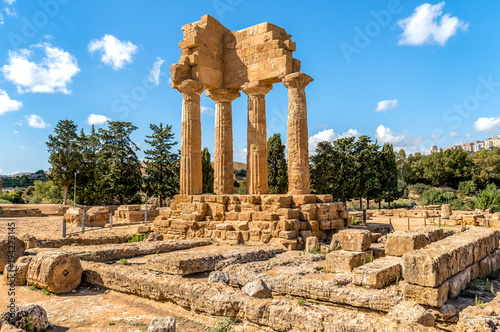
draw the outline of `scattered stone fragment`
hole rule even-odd
[[[256,298],[273,298],[272,294],[265,282],[261,279],[259,279],[245,285],[242,289],[243,293],[244,292],[251,297]]]
[[[435,326],[435,321],[434,316],[430,313],[423,307],[417,303],[413,301],[403,301],[398,304],[388,313],[387,317],[395,320],[399,323],[415,323],[420,324],[426,326]]]
[[[219,283],[228,284],[229,282],[229,278],[226,272],[222,271],[212,271],[209,276],[208,281],[210,283]]]
[[[370,246],[372,242],[372,233],[367,230],[362,230],[348,229],[339,231],[338,235],[338,239],[343,250],[349,251],[360,252],[367,250]]]
[[[330,253],[326,255],[326,262],[325,264],[327,271],[334,273],[341,272],[351,272],[353,268],[360,266],[369,262],[370,258],[370,252],[358,252],[350,251],[338,250]]]
[[[12,285],[21,286],[26,285],[26,277],[28,269],[29,264],[33,256],[20,256],[13,265],[7,264],[5,267],[3,274],[4,283],[7,285]]]
[[[12,325],[23,330],[28,331],[26,328],[26,318],[31,317],[30,323],[33,331],[43,331],[48,328],[48,319],[47,314],[43,307],[39,305],[35,304],[31,304],[21,308],[12,309],[16,311],[13,315],[11,311],[6,311],[0,316],[0,320]],[[3,325],[2,330],[3,332]]]
[[[319,242],[317,237],[313,236],[306,238],[306,251],[309,252],[315,252],[319,251]]]
[[[148,328],[148,332],[176,332],[176,319],[172,317],[165,317],[161,318],[157,317],[152,319]]]
[[[22,240],[14,236],[4,236],[0,238],[0,272],[3,272],[5,265],[9,264],[9,256],[13,256],[13,261],[15,261],[24,254],[26,245]]]
[[[354,268],[353,273],[353,283],[360,286],[364,286],[379,289],[383,288],[402,278],[402,259],[384,257],[365,264],[359,267]]]

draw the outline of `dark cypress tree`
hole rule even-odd
[[[282,143],[280,134],[275,134],[268,139],[267,146],[268,170],[268,174],[269,194],[286,194],[288,191],[288,177],[287,162],[285,156],[285,145]]]

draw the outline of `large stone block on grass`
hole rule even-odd
[[[354,268],[353,273],[353,283],[360,286],[365,286],[371,288],[381,289],[391,284],[397,280],[400,280],[402,276],[402,259],[385,257],[367,263],[364,265]]]
[[[69,292],[74,289],[80,284],[83,270],[79,259],[74,255],[69,253],[55,252],[48,251],[46,252],[41,252],[34,257],[29,264],[26,278],[29,283],[39,288],[43,288],[53,293],[59,294]]]
[[[360,230],[349,229],[345,230],[338,231],[338,240],[343,250],[350,251],[361,252],[366,250],[370,247],[372,240],[372,236],[370,231],[364,230]]]
[[[417,232],[411,231],[396,231],[398,232],[391,233],[387,235],[386,250],[386,254],[388,255],[401,257],[406,253],[411,251],[420,249],[426,246],[430,242],[426,235]]]
[[[438,287],[427,287],[405,283],[403,289],[404,300],[412,300],[422,305],[428,305],[434,307],[441,307],[448,300],[449,284],[445,283]]]
[[[330,253],[326,255],[326,260],[325,264],[327,271],[334,273],[341,272],[350,272],[356,267],[360,266],[369,262],[370,258],[370,252],[356,252],[350,251],[338,250]]]

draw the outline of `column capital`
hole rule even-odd
[[[223,101],[233,102],[236,98],[240,97],[242,95],[237,91],[233,91],[225,89],[219,89],[215,90],[210,90],[206,92],[206,96],[212,99],[214,102]]]
[[[299,72],[295,73],[293,73],[285,76],[283,79],[283,83],[285,87],[289,89],[292,88],[305,88],[309,83],[313,81],[313,78],[306,74]]]
[[[188,79],[184,80],[179,84],[175,86],[176,89],[183,94],[192,95],[199,95],[203,92],[204,88],[204,87],[203,83],[197,80]]]
[[[242,91],[247,95],[266,95],[273,88],[272,84],[267,84],[253,83],[249,82],[251,83],[247,83],[242,86]]]

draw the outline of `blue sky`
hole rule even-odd
[[[102,123],[107,119],[129,121],[139,127],[132,138],[144,149],[144,138],[149,132],[149,123],[170,123],[179,140],[181,123],[181,94],[169,86],[169,68],[180,56],[178,44],[182,39],[181,26],[197,21],[205,14],[210,14],[231,30],[238,30],[267,21],[285,28],[297,45],[294,57],[302,61],[302,71],[316,79],[307,88],[310,146],[312,150],[320,140],[332,140],[342,136],[365,134],[411,152],[424,151],[434,144],[441,147],[485,139],[500,132],[500,20],[500,1],[486,0],[479,5],[470,1],[438,2],[412,1],[271,1],[225,0],[184,2],[176,1],[88,0],[0,0],[0,175],[49,168],[45,143],[59,120],[69,119],[88,132],[89,122]],[[267,99],[268,137],[277,132],[286,138],[287,90],[280,84],[275,84]],[[233,116],[235,161],[245,161],[246,135],[246,97],[243,93],[233,104]],[[202,95],[202,143],[213,152],[214,138],[214,102]]]

